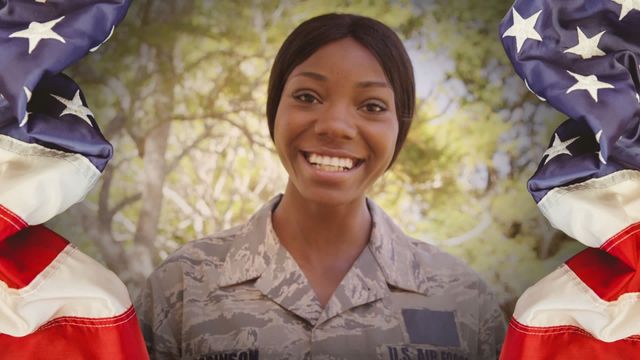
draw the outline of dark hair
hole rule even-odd
[[[391,85],[394,93],[396,113],[399,123],[399,129],[394,154],[390,164],[394,162],[405,140],[410,127],[414,112],[415,104],[415,84],[412,64],[401,40],[389,27],[374,19],[357,15],[332,13],[314,17],[300,24],[286,39],[277,54],[270,74],[266,112],[271,139],[274,140],[274,125],[277,111],[285,84],[292,70],[307,59],[320,48],[328,43],[346,38],[352,38],[370,51],[377,59]]]

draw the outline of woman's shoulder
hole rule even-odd
[[[418,274],[418,278],[422,280],[424,284],[431,282],[436,282],[443,286],[443,291],[448,291],[455,292],[461,289],[475,294],[492,296],[492,291],[481,275],[473,269],[461,259],[439,248],[433,244],[407,236],[404,236],[415,252],[413,257],[416,263],[416,270]],[[433,286],[423,286],[422,288],[426,290],[433,290]]]
[[[278,199],[274,198],[250,217],[246,223],[215,233],[209,236],[188,242],[167,257],[150,276],[150,279],[169,277],[185,286],[194,281],[205,283],[209,286],[218,286],[220,281],[228,281],[240,262],[241,264],[244,256],[248,256],[258,254],[264,239],[273,204]]]
[[[167,257],[154,271],[149,278],[158,277],[166,278],[168,273],[173,273],[173,278],[188,272],[190,278],[202,278],[205,274],[209,277],[214,277],[221,269],[234,241],[236,241],[242,236],[245,225],[239,225],[202,238],[190,241],[180,247]]]
[[[418,292],[427,295],[464,292],[470,296],[475,296],[479,293],[485,293],[490,290],[480,275],[460,259],[440,249],[435,245],[414,238],[408,235],[374,202],[369,200],[368,204],[374,220],[374,228],[371,240],[371,246],[375,256],[383,267],[390,283],[394,286]]]
[[[452,272],[468,273],[470,276],[473,275],[477,276],[478,274],[461,259],[439,248],[438,246],[431,243],[408,236],[406,238],[411,245],[415,248],[418,256],[417,258],[422,260],[443,265],[441,268]]]

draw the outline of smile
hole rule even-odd
[[[345,172],[350,170],[360,165],[364,160],[350,158],[346,157],[340,157],[330,156],[309,152],[303,152],[303,154],[308,163],[309,163],[314,167],[321,170],[329,172]]]

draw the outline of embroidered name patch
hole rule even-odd
[[[402,314],[406,330],[409,336],[410,342],[414,344],[427,344],[444,347],[459,347],[460,343],[454,313],[450,311],[437,311],[426,309],[402,309]]]
[[[238,350],[224,351],[212,353],[200,356],[197,360],[259,360],[259,353],[258,349],[248,349],[246,350]]]

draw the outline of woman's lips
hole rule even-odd
[[[364,161],[356,157],[346,156],[338,156],[322,152],[312,152],[302,151],[303,156],[308,164],[309,164],[315,168],[321,170],[328,172],[347,172],[354,169],[359,166]]]

